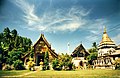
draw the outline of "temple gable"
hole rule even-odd
[[[75,67],[79,69],[81,67],[84,69],[86,69],[86,65],[87,61],[86,58],[89,54],[85,49],[81,43],[79,46],[75,48],[76,49],[72,52],[71,56],[73,57],[72,61],[75,66]]]
[[[58,55],[54,52],[55,51],[51,49],[51,45],[48,43],[43,34],[41,34],[40,38],[38,40],[34,45],[33,48],[34,46],[34,60],[36,65],[39,66],[39,64],[42,60],[43,63],[44,61],[45,52],[48,52],[49,56],[49,61],[51,61],[53,59],[58,57]]]

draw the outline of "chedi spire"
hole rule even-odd
[[[109,45],[115,45],[115,44],[108,35],[107,32],[107,30],[105,26],[102,38],[102,40],[99,45],[99,49],[101,46],[102,48],[104,44],[106,46]]]

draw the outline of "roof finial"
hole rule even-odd
[[[105,25],[104,29],[104,33],[106,33],[107,32],[106,27]]]
[[[44,32],[42,31],[41,30],[41,35],[45,36],[44,35]]]
[[[82,45],[82,40],[81,43]]]

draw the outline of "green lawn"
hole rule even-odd
[[[49,71],[30,71],[26,70],[16,71],[0,71],[0,77],[8,77],[6,76],[11,77],[16,77],[14,76],[19,77],[32,77],[47,78],[120,78],[120,70],[101,70],[96,69],[94,70],[83,70],[69,71],[53,71],[47,70]]]
[[[6,71],[2,71],[1,69],[0,73],[0,77],[9,76],[16,76],[30,72],[29,70],[16,70]]]

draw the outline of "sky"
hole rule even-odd
[[[120,0],[0,0],[0,32],[2,32],[6,26],[10,28],[10,30],[16,29],[21,37],[22,36],[32,39],[33,46],[40,36],[41,32],[45,37],[55,51],[57,53],[62,53],[73,52],[73,51],[78,45],[82,43],[85,48],[88,49],[92,47],[92,42],[97,42],[97,44],[99,44],[102,38],[103,31],[106,26],[109,37],[118,45],[120,44]],[[69,44],[69,51],[68,48],[68,42]]]

